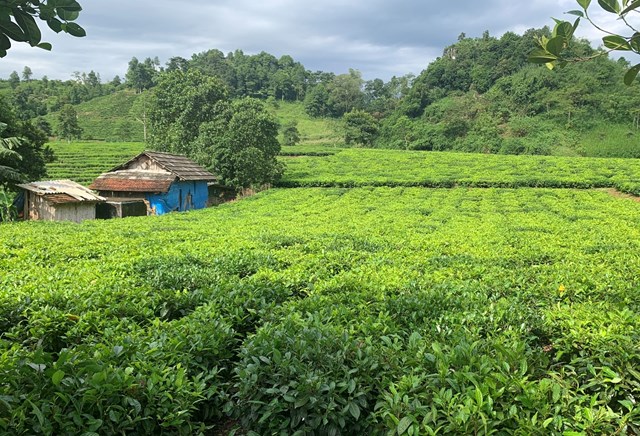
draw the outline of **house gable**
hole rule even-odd
[[[147,171],[162,174],[170,175],[173,173],[166,169],[155,160],[143,153],[132,160],[123,165],[121,169],[124,170],[128,170]]]
[[[123,170],[133,170],[169,173],[183,181],[206,181],[208,182],[217,181],[217,177],[192,160],[184,156],[161,152],[145,151],[127,162],[111,170],[111,172]]]

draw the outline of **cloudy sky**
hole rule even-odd
[[[172,55],[190,58],[192,54],[215,48],[227,53],[239,48],[249,55],[265,51],[278,57],[287,53],[310,70],[330,71],[340,74],[351,68],[361,70],[365,79],[381,78],[387,81],[392,75],[418,74],[463,32],[470,37],[480,36],[485,29],[497,37],[510,30],[520,33],[529,28],[553,24],[550,17],[563,18],[563,12],[577,8],[575,0],[459,0],[455,1],[415,0],[260,0],[79,0],[84,9],[77,21],[87,30],[87,37],[80,38],[43,32],[43,40],[53,43],[53,51],[49,52],[18,43],[14,44],[7,57],[0,59],[0,78],[6,78],[14,70],[20,73],[26,64],[32,69],[35,78],[70,79],[73,71],[88,72],[94,69],[106,82],[116,75],[125,76],[128,61],[134,56],[140,59],[158,56],[163,65]],[[581,27],[581,36],[596,40],[596,34],[586,25]]]

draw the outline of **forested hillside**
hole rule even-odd
[[[526,56],[534,47],[534,31],[528,31],[523,37],[508,32],[499,39],[487,36],[472,39],[461,36],[457,43],[445,49],[443,56],[432,63],[416,78],[410,91],[398,109],[383,121],[378,146],[427,150],[450,150],[514,154],[563,154],[636,157],[640,156],[637,131],[640,96],[637,87],[625,87],[621,79],[628,64],[625,60],[613,61],[604,56],[587,63],[575,63],[560,71],[553,71],[527,63]],[[583,55],[591,55],[595,52],[585,41],[573,47]],[[615,137],[616,145],[609,143]]]
[[[283,145],[292,139],[284,135],[287,129],[297,141],[332,145],[438,151],[444,150],[487,153],[614,157],[640,157],[640,93],[637,86],[625,87],[621,79],[629,65],[625,59],[611,60],[604,54],[589,62],[575,63],[560,71],[553,71],[527,62],[527,56],[535,47],[535,37],[549,33],[547,28],[527,31],[522,35],[507,33],[498,38],[485,33],[473,39],[463,34],[419,75],[365,80],[359,71],[351,69],[343,74],[309,70],[290,56],[277,57],[264,52],[250,56],[239,50],[225,54],[215,49],[195,54],[189,59],[173,56],[163,66],[157,58],[132,59],[122,79],[117,76],[105,84],[97,72],[75,72],[68,81],[33,78],[36,74],[27,66],[21,74],[14,72],[7,80],[0,80],[0,92],[9,112],[13,110],[15,118],[31,122],[49,136],[67,140],[146,141],[149,130],[147,115],[156,85],[164,75],[177,71],[196,70],[205,76],[218,78],[231,99],[250,97],[264,100],[281,123],[280,140]],[[571,48],[575,56],[590,57],[600,52],[584,41],[576,41]]]

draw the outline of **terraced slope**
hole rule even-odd
[[[145,149],[145,145],[141,143],[123,143],[117,142],[113,143],[93,142],[55,142],[49,144],[54,151],[56,158],[54,162],[47,165],[48,178],[53,179],[71,179],[81,184],[88,185],[100,174],[130,159]]]

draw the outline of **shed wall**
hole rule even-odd
[[[79,223],[85,220],[93,220],[96,216],[96,203],[83,202],[81,203],[71,203],[59,204],[55,206],[55,221],[70,221]]]
[[[43,196],[34,194],[30,192],[25,192],[26,197],[25,206],[25,219],[32,220],[40,220],[51,221],[55,220],[55,207],[47,202],[46,201]]]
[[[88,219],[95,219],[96,203],[90,202],[52,204],[46,201],[46,196],[38,195],[29,192],[25,192],[25,219],[30,220],[57,221],[66,221],[81,222]]]
[[[179,181],[172,184],[168,192],[160,194],[154,194],[150,193],[145,196],[149,202],[151,208],[157,216],[174,211],[185,211],[195,209],[201,209],[207,207],[208,195],[208,187],[206,181]]]

